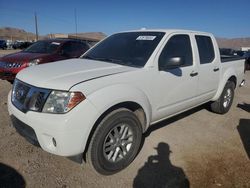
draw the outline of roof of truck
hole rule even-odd
[[[137,30],[123,31],[124,32],[158,32],[173,33],[178,32],[182,33],[180,32],[187,33],[198,33],[203,34],[210,35],[211,33],[199,31],[190,30],[178,29],[149,29],[144,28]]]

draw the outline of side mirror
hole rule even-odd
[[[161,62],[165,65],[160,66],[160,70],[172,69],[177,68],[185,64],[185,59],[182,57],[172,57],[168,59],[167,58],[165,62]]]

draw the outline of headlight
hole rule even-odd
[[[75,107],[78,104],[85,99],[85,96],[80,92],[76,92],[58,91],[52,91],[47,100],[43,108],[43,112],[50,113],[65,113],[69,111]]]
[[[35,60],[30,60],[32,61],[28,62],[27,66],[30,67],[31,66],[38,65],[38,63],[42,60],[38,59],[33,59]]]

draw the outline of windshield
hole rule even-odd
[[[28,48],[24,50],[25,52],[36,53],[49,53],[47,54],[53,53],[57,50],[60,45],[60,43],[59,42],[47,41],[39,41],[30,46]]]
[[[163,32],[130,32],[126,33],[121,33],[115,34],[109,37],[95,47],[82,57],[81,58],[98,60],[103,61],[130,66],[143,67],[161,40],[165,33]]]

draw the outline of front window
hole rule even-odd
[[[193,60],[191,42],[189,36],[187,35],[181,34],[177,34],[179,35],[175,35],[170,38],[162,51],[162,52],[159,58],[159,67],[164,69],[165,66],[165,68],[169,66],[170,59],[175,58],[182,58],[183,63],[185,63],[181,66],[189,66],[193,65]]]
[[[82,57],[82,58],[102,61],[125,65],[126,66],[143,67],[146,63],[153,52],[161,40],[165,33],[163,32],[129,32],[125,33],[121,33],[115,34],[109,37],[95,47]]]
[[[47,41],[39,41],[30,46],[26,49],[25,48],[24,52],[37,53],[49,53],[47,54],[53,53],[59,48],[60,44],[59,42]]]

